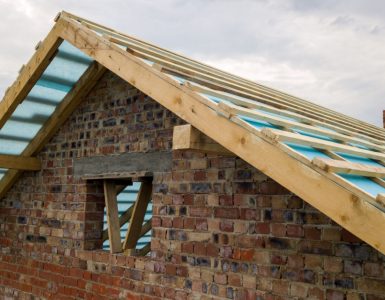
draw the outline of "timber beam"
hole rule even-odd
[[[37,171],[41,169],[41,162],[37,158],[14,155],[10,155],[0,154],[0,168],[9,169],[21,170],[30,171]]]
[[[187,125],[174,126],[173,137],[173,150],[191,150],[204,152],[209,153],[213,153],[223,155],[234,155],[234,154],[213,140],[191,125],[187,123]]]

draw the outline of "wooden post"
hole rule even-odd
[[[105,201],[107,217],[108,229],[108,233],[110,244],[110,252],[115,253],[122,252],[122,247],[120,235],[120,228],[118,210],[116,188],[114,181],[104,180],[104,189]]]
[[[124,250],[131,254],[134,254],[137,242],[140,237],[141,232],[144,219],[148,204],[150,202],[152,193],[152,181],[144,181],[141,185],[135,204],[134,209],[129,226],[125,239],[123,246]]]

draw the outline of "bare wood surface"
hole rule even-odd
[[[132,215],[133,209],[134,209],[134,205],[131,205],[119,218],[119,228],[120,228],[129,221]],[[108,229],[107,229],[103,231],[102,238],[103,242],[107,240],[109,236]]]
[[[385,167],[377,167],[358,163],[354,163],[346,161],[342,161],[317,157],[312,160],[313,164],[322,169],[328,172],[340,173],[370,177],[385,178]]]
[[[328,141],[320,139],[280,130],[268,128],[263,128],[261,131],[262,134],[274,142],[285,142],[308,146],[313,147],[319,149],[325,149],[325,150],[342,152],[348,154],[358,155],[362,157],[369,158],[377,160],[385,160],[385,153],[370,151],[351,146]]]
[[[125,250],[135,250],[137,242],[140,237],[142,227],[147,208],[149,203],[151,199],[152,191],[152,181],[143,182],[138,193],[133,212],[131,218],[126,236],[124,241],[123,248]]]
[[[110,246],[110,253],[117,253],[122,252],[122,246],[120,234],[120,229],[118,209],[117,198],[115,183],[111,180],[105,180],[103,184],[104,188],[105,203],[106,209],[107,220],[108,228],[108,235]]]
[[[173,150],[192,150],[199,151],[207,153],[215,153],[221,155],[235,155],[229,151],[225,148],[210,138],[205,135],[195,128],[189,124],[174,127],[173,136]]]
[[[41,169],[41,163],[39,159],[33,157],[29,157],[14,155],[10,155],[0,154],[0,168],[11,169],[20,170],[24,170],[37,171]]]

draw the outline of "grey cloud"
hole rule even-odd
[[[385,2],[380,0],[363,1],[359,0],[292,0],[288,1],[270,0],[133,0],[126,1],[118,0],[105,1],[101,0],[59,0],[55,1],[43,0],[0,0],[0,15],[2,19],[0,57],[0,93],[15,77],[20,66],[28,60],[37,41],[42,38],[52,26],[52,20],[56,13],[63,9],[149,41],[164,47],[210,63],[235,73],[297,95],[377,125],[381,125],[381,112],[385,107],[385,62],[383,55],[385,48]]]

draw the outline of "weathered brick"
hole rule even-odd
[[[172,151],[172,170],[154,173],[152,202],[153,206],[151,256],[137,257],[92,250],[101,248],[104,204],[103,185],[97,181],[85,181],[72,174],[76,159],[104,155],[119,155],[125,152],[171,151],[173,126],[184,122],[148,97],[107,72],[105,76],[53,138],[38,155],[43,167],[42,172],[26,172],[0,203],[0,294],[0,298],[111,299],[206,299],[215,298],[280,300],[287,299],[309,299],[384,300],[384,260],[381,254],[333,222],[326,216],[239,158],[189,151]]]

